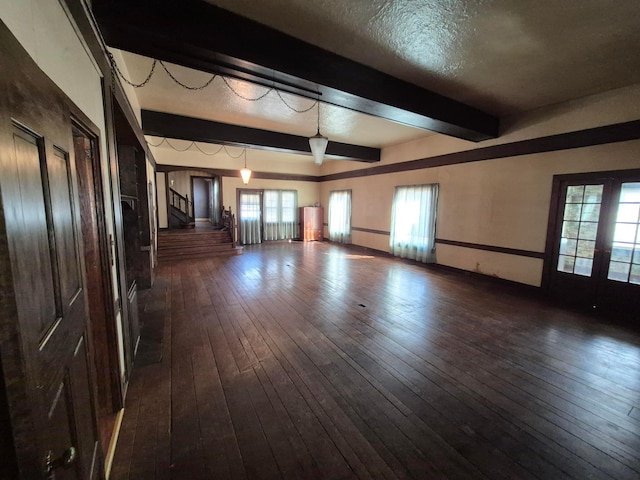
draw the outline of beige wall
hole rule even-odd
[[[305,206],[312,205],[319,201],[320,195],[319,182],[284,181],[279,180],[251,179],[248,185],[244,185],[240,178],[224,177],[222,180],[223,204],[225,207],[231,205],[234,212],[238,212],[237,197],[237,189],[265,189],[296,190],[298,193],[298,202],[299,206]]]
[[[352,226],[385,231],[390,230],[391,206],[395,186],[432,183],[440,183],[437,226],[437,238],[539,252],[544,252],[553,174],[620,169],[640,168],[640,140],[599,146],[441,167],[383,175],[379,175],[322,183],[321,202],[326,205],[330,190],[352,188]],[[537,286],[541,283],[542,260],[438,244],[436,257],[438,263]],[[385,251],[389,249],[389,236],[385,235],[354,231],[352,240],[354,244]]]
[[[326,205],[330,190],[352,188],[352,226],[386,231],[390,229],[391,205],[395,186],[431,183],[440,183],[437,226],[437,238],[544,253],[553,176],[557,174],[640,168],[640,140],[433,168],[406,172],[371,176],[323,183],[321,187],[321,202]],[[433,135],[384,149],[381,164],[395,163],[543,136],[589,128],[640,118],[640,85],[629,87],[539,110],[505,121],[507,132],[500,138],[476,144],[442,135]],[[526,257],[447,245],[437,244],[437,263],[537,286],[541,284],[543,260]],[[388,252],[389,235],[353,231],[353,243]],[[353,165],[341,166],[347,162],[328,162],[323,173],[353,170]]]

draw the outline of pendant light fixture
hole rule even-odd
[[[328,143],[328,138],[321,135],[319,129],[320,106],[320,102],[318,100],[317,103],[318,108],[317,115],[317,134],[314,136],[309,138],[309,142],[312,155],[313,155],[315,164],[320,166],[323,162],[323,159],[325,154]]]
[[[245,160],[244,164],[244,168],[240,170],[240,172],[244,185],[248,184],[251,176],[252,172],[251,170],[247,168],[246,161],[247,163],[246,156],[246,149],[245,147],[243,154],[244,152],[244,160]]]

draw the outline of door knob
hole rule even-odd
[[[58,459],[53,459],[53,453],[50,449],[46,454],[45,459],[44,473],[47,480],[54,480],[55,478],[54,470],[61,468],[68,469],[75,463],[77,456],[77,452],[74,446],[70,446]]]

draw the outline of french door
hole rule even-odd
[[[640,170],[620,172],[610,172],[588,175],[560,176],[556,178],[554,187],[555,195],[550,233],[553,244],[553,254],[548,261],[549,285],[552,295],[577,305],[589,307],[631,318],[640,317]]]
[[[257,244],[262,242],[262,200],[263,192],[260,190],[249,190],[243,189],[238,191],[239,219],[239,235],[240,243],[244,245],[251,244]]]

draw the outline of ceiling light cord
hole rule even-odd
[[[195,141],[191,141],[186,148],[179,148],[172,144],[167,138],[163,138],[159,143],[155,144],[147,141],[147,145],[154,147],[159,147],[165,144],[175,151],[180,152],[184,152],[189,150],[194,147],[203,154],[209,156],[214,156],[218,154],[223,151],[231,158],[236,159],[240,158],[244,154],[245,148],[237,155],[232,155],[225,145],[220,146],[216,151],[211,153],[203,150],[200,147]]]
[[[304,113],[309,111],[319,104],[318,98],[307,108],[303,109],[298,109],[288,103],[278,89],[274,87],[264,87],[268,89],[263,93],[254,98],[248,97],[240,93],[233,87],[228,78],[222,75],[213,74],[203,85],[191,86],[184,83],[179,80],[175,76],[161,60],[154,59],[149,73],[141,83],[136,83],[125,77],[117,64],[113,56],[109,51],[108,55],[110,60],[112,71],[127,84],[135,88],[141,88],[147,85],[155,73],[156,65],[159,63],[172,81],[182,88],[191,91],[195,91],[202,90],[212,84],[216,77],[220,77],[228,89],[236,96],[244,100],[253,102],[261,100],[274,90],[278,97],[287,108],[297,113]]]

